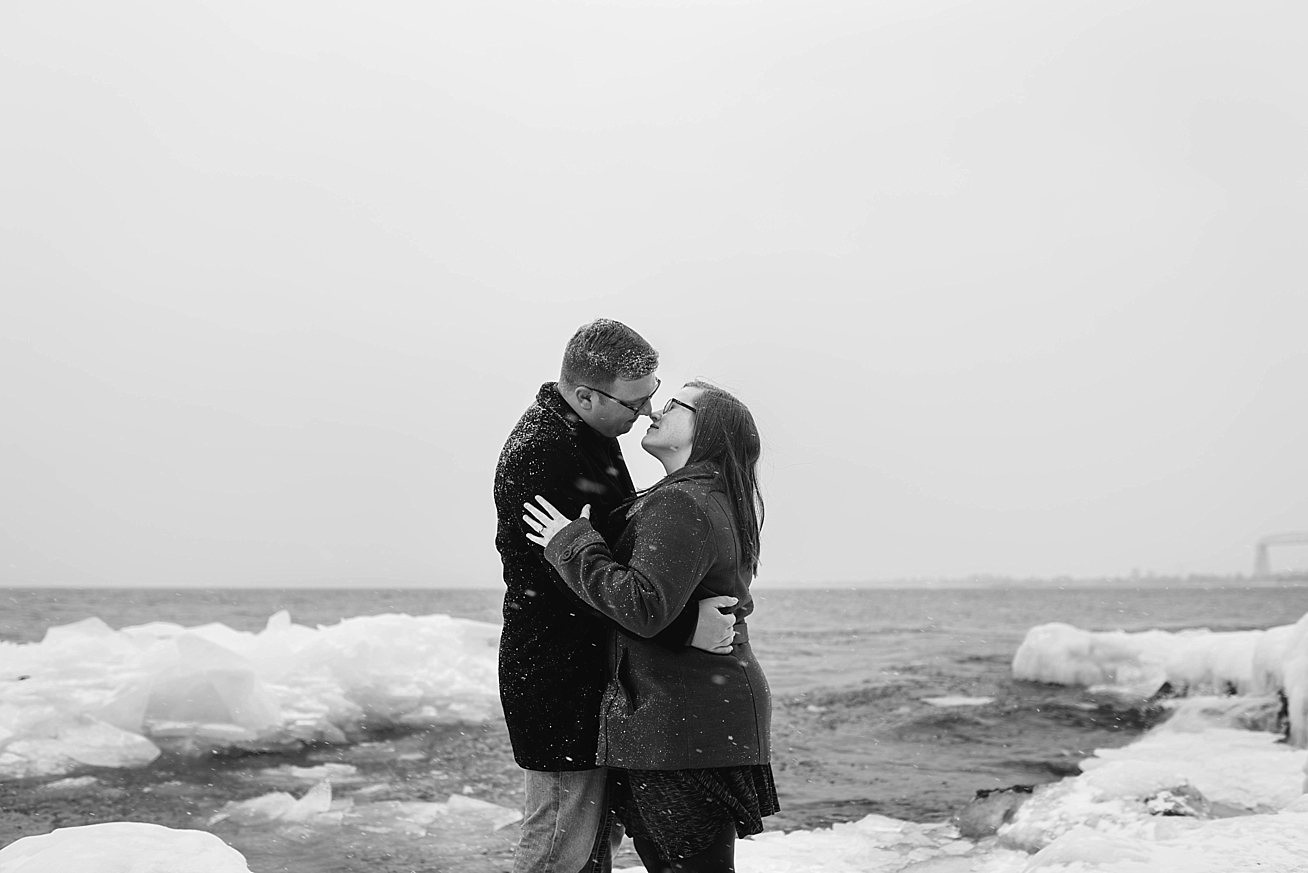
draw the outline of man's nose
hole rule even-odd
[[[653,422],[657,423],[662,417],[662,413],[656,410],[650,405],[649,411],[647,414]]]

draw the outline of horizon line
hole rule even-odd
[[[1176,587],[1203,587],[1200,583],[1227,583],[1258,587],[1291,587],[1308,583],[1308,571],[1287,571],[1264,577],[1241,573],[1134,574],[1126,576],[1023,576],[975,575],[963,577],[916,577],[889,579],[838,580],[756,580],[762,589],[832,589],[1007,588],[1107,587],[1148,587],[1186,583]],[[132,584],[109,582],[82,584],[0,581],[0,590],[369,590],[491,591],[504,590],[502,581],[485,584],[422,582],[383,579],[301,580],[219,583],[192,583],[188,584],[148,582]]]

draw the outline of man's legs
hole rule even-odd
[[[581,873],[587,866],[597,845],[597,838],[608,815],[606,768],[580,771],[523,771],[526,795],[520,840],[515,853],[513,873]],[[611,852],[602,867],[606,871],[611,869]]]

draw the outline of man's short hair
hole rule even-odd
[[[618,379],[637,380],[653,372],[658,368],[658,353],[636,332],[618,321],[600,318],[582,326],[576,331],[566,346],[561,367],[560,381],[570,385],[586,385],[602,389],[611,385]]]

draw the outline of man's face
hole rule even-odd
[[[617,379],[611,386],[593,386],[589,392],[590,404],[587,410],[583,404],[582,415],[588,425],[605,437],[615,437],[629,432],[640,415],[648,415],[651,411],[651,399],[659,383],[655,375],[651,374],[634,380]]]

